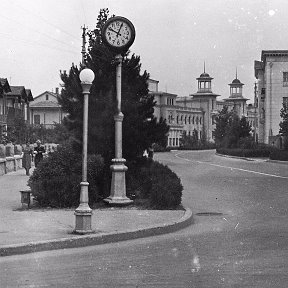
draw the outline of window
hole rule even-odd
[[[40,115],[34,115],[34,124],[40,124]]]
[[[283,72],[283,86],[288,86],[288,72]]]
[[[49,95],[47,93],[46,95],[46,101],[50,100],[49,99]]]

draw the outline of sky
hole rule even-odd
[[[141,56],[142,71],[147,70],[151,78],[159,81],[159,90],[184,96],[197,92],[197,78],[203,72],[205,63],[207,73],[212,77],[212,91],[220,95],[219,100],[229,97],[229,84],[235,79],[237,68],[238,77],[244,85],[243,96],[252,100],[255,80],[254,73],[254,60],[261,60],[261,50],[288,50],[288,15],[288,0],[125,0],[1,0],[0,19],[0,78],[7,78],[10,84],[16,86],[20,85],[31,89],[34,97],[46,91],[55,91],[61,82],[59,70],[69,70],[72,63],[79,64],[81,60],[81,26],[85,25],[91,30],[95,28],[100,8],[108,8],[111,14],[128,18],[135,25],[136,35],[135,41],[130,48],[131,52]]]

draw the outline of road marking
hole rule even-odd
[[[190,152],[182,153],[184,152],[180,153],[182,152],[175,154],[175,156],[176,158],[191,162],[196,162],[200,164],[204,164],[217,167],[233,170],[236,170],[244,172],[252,173],[261,175],[266,176],[278,178],[284,179],[288,179],[288,177],[284,176],[280,176],[278,175],[265,173],[256,171],[243,169],[241,168],[237,168],[226,166],[216,164],[205,162],[200,161],[196,160],[191,160],[186,158],[180,157],[180,154],[186,154]]]

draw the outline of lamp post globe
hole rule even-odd
[[[87,68],[83,69],[80,73],[79,76],[81,83],[82,85],[82,83],[87,84],[91,84],[92,86],[92,83],[95,77],[94,73],[91,69]]]

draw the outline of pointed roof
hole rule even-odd
[[[6,93],[11,91],[9,83],[7,79],[8,78],[0,78],[0,93],[4,92],[2,91],[6,92]]]
[[[25,89],[27,97],[27,99],[29,102],[34,100],[31,90],[32,89]]]
[[[241,86],[245,85],[242,83],[241,82],[238,78],[237,71],[237,66],[236,69],[236,78],[232,81],[233,82],[227,85],[234,86],[238,86],[236,87]]]
[[[27,98],[27,96],[26,91],[24,86],[10,86],[11,90],[12,91],[7,93],[8,98],[9,96],[12,97],[18,97],[19,100],[26,100]]]
[[[199,81],[208,81],[206,80],[211,81],[213,79],[207,72],[206,74],[205,67],[205,60],[204,63],[204,72],[197,78],[195,78]]]

